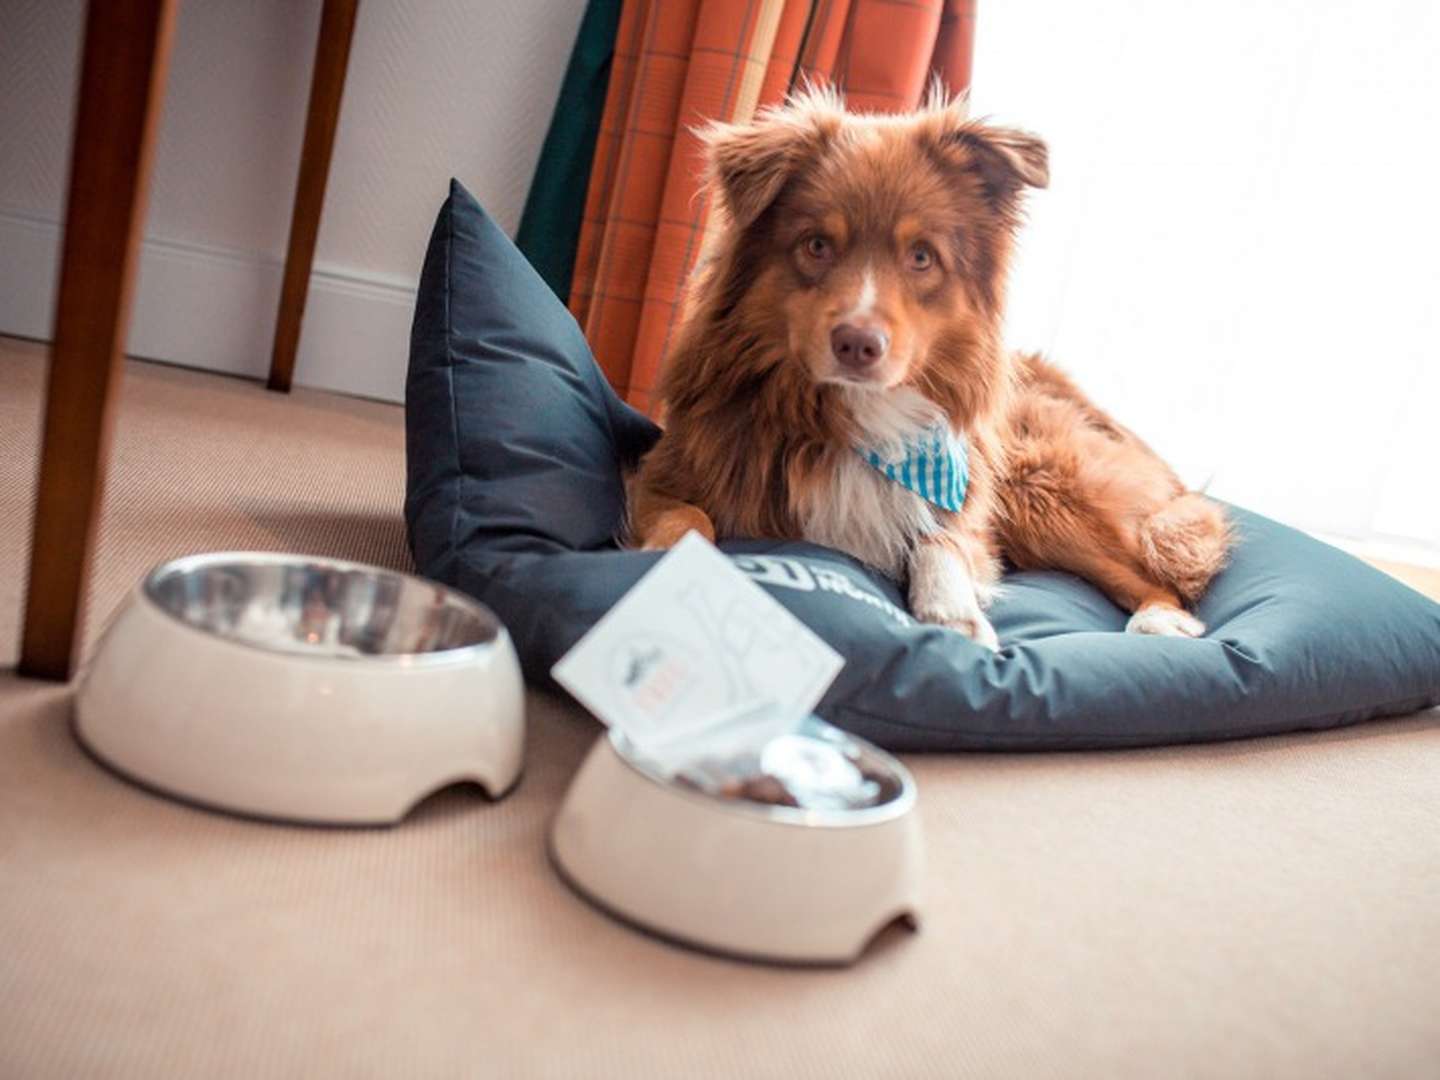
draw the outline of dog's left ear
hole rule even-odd
[[[997,204],[1013,205],[1024,187],[1045,188],[1049,183],[1048,151],[1045,143],[1037,137],[1019,129],[990,126],[975,122],[967,122],[944,133],[941,141],[952,155],[958,155],[960,165],[977,173],[987,197]]]
[[[844,119],[843,105],[837,93],[824,86],[807,86],[784,105],[764,110],[751,122],[742,124],[714,123],[698,132],[706,147],[708,185],[716,191],[736,226],[743,229],[752,224],[779,196],[786,182],[807,162],[817,157]]]
[[[800,143],[798,134],[784,126],[771,123],[759,123],[747,125],[714,125],[704,133],[708,151],[708,170],[710,183],[717,192],[735,225],[742,230],[753,223],[774,201],[800,161]]]

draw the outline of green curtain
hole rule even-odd
[[[516,244],[563,302],[568,300],[591,163],[602,119],[621,9],[621,0],[591,0],[586,8],[517,232]]]

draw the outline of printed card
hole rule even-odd
[[[556,680],[607,725],[618,727],[639,745],[657,745],[769,704],[788,719],[811,711],[844,664],[840,655],[733,565],[729,559],[697,533],[688,533],[551,669]]]

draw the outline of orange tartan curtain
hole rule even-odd
[[[780,102],[799,78],[824,79],[839,85],[854,110],[903,111],[916,107],[932,71],[956,92],[968,89],[975,0],[625,0],[578,244],[570,304],[608,378],[627,401],[648,412],[669,344],[685,278],[693,265],[704,234],[707,206],[696,196],[702,169],[699,144],[691,129],[709,120],[744,121],[761,106]]]

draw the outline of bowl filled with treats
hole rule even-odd
[[[894,922],[916,927],[923,860],[915,783],[896,758],[812,715],[787,719],[762,706],[683,740],[683,745],[638,744],[614,727],[591,750],[564,799],[549,836],[552,860],[563,877],[581,894],[619,918],[681,943],[747,958],[796,963],[845,964],[857,959],[876,935]]]

